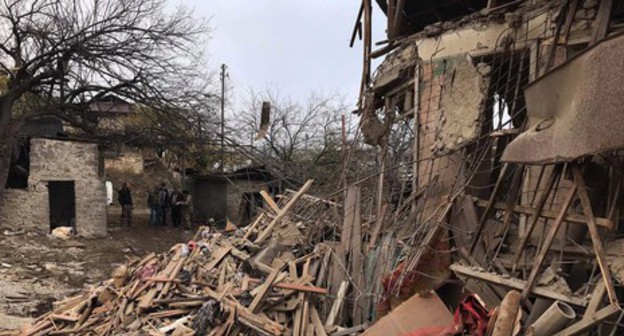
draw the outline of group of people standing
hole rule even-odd
[[[164,182],[155,187],[148,195],[147,202],[150,212],[149,225],[154,226],[159,225],[168,226],[168,218],[170,218],[172,226],[187,229],[191,229],[192,199],[190,193],[186,190],[181,191],[174,187],[170,194]],[[121,207],[121,226],[131,226],[133,205],[132,193],[128,183],[124,183],[118,194],[118,200]]]
[[[191,228],[192,198],[190,194],[187,190],[180,191],[179,189],[174,187],[173,191],[170,194],[165,183],[161,183],[160,186],[156,186],[153,191],[149,193],[147,201],[150,212],[149,224],[154,226],[159,225],[168,226],[168,218],[170,218],[171,222],[174,227]]]

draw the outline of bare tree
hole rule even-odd
[[[236,116],[237,133],[247,135],[247,143],[252,144],[264,157],[263,161],[278,165],[281,171],[291,178],[296,179],[314,178],[321,182],[339,176],[339,170],[342,160],[342,117],[350,115],[348,109],[339,95],[312,94],[303,104],[288,98],[281,97],[279,92],[268,90],[262,93],[251,92],[244,112],[240,113]],[[271,118],[269,128],[265,138],[257,141],[253,140],[259,129],[261,108],[263,100],[271,103]],[[345,126],[349,127],[348,121]]]
[[[201,65],[201,48],[197,46],[207,36],[208,30],[205,21],[195,19],[182,7],[167,14],[164,0],[3,0],[0,4],[0,70],[6,78],[6,86],[0,89],[0,197],[7,179],[12,147],[23,125],[42,116],[56,116],[71,125],[92,134],[97,134],[97,129],[84,115],[92,103],[108,95],[114,95],[136,104],[149,120],[153,132],[175,133],[179,130],[186,129],[192,120],[187,103],[200,100],[207,87]]]

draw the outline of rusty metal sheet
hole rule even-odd
[[[601,42],[546,75],[526,88],[525,95],[529,117],[539,120],[528,130],[522,133],[507,146],[502,157],[502,161],[540,164],[573,160],[580,157],[609,150],[624,148],[624,56],[624,34]]]

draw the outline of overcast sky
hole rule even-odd
[[[349,48],[349,40],[361,1],[351,0],[176,0],[194,10],[196,15],[210,19],[210,26],[214,29],[207,47],[207,55],[210,66],[215,70],[223,63],[227,64],[235,98],[245,96],[249,89],[262,90],[269,88],[278,89],[281,95],[299,99],[305,98],[311,91],[343,94],[349,106],[355,104],[359,90],[362,62],[362,44],[359,40],[353,48]],[[383,29],[375,29],[374,41],[383,39]]]

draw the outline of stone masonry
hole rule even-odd
[[[30,172],[27,190],[7,189],[4,195],[4,205],[0,210],[0,225],[18,228],[38,228],[44,230],[49,230],[49,210],[48,181],[74,181],[75,188],[76,226],[77,230],[80,235],[89,237],[106,235],[106,193],[104,175],[99,172],[99,151],[96,144],[36,138],[31,140],[30,165]]]

